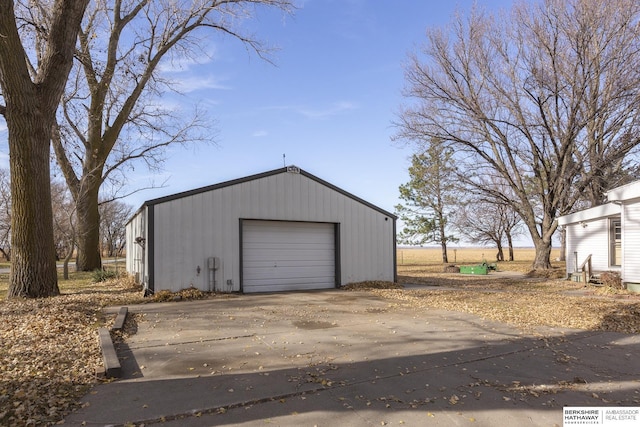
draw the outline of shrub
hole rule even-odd
[[[117,272],[113,270],[109,270],[97,269],[92,272],[92,273],[91,277],[93,282],[96,283],[100,282],[104,282],[108,280],[117,278],[118,277],[118,273]]]

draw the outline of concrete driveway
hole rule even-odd
[[[640,336],[588,331],[541,328],[537,333],[523,334],[515,328],[462,313],[404,307],[366,292],[335,291],[221,296],[204,301],[151,304],[128,307],[135,315],[137,331],[118,347],[126,378],[97,386],[84,398],[85,406],[67,418],[64,425],[149,425],[160,422],[164,426],[302,426],[459,425],[482,426],[510,425],[559,426],[563,424],[563,406],[640,406]]]

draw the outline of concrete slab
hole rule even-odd
[[[98,336],[99,344],[103,358],[104,374],[107,378],[119,378],[122,374],[121,365],[113,342],[111,338],[109,330],[103,327],[98,329]]]
[[[364,292],[323,291],[317,292],[230,296],[200,301],[129,306],[129,316],[136,320],[137,332],[118,348],[124,379],[95,387],[84,399],[85,406],[66,418],[64,425],[113,425],[162,423],[169,426],[246,425],[318,426],[419,425],[562,425],[562,406],[640,406],[640,337],[602,332],[545,328],[527,335],[512,327],[463,313],[405,307]]]
[[[121,306],[116,317],[113,325],[111,329],[115,331],[117,331],[122,330],[126,321],[126,319],[128,312],[128,307],[124,306],[122,308]]]

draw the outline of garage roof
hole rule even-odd
[[[260,179],[283,173],[298,173],[354,200],[370,208],[394,219],[397,219],[397,216],[358,197],[295,166],[289,166],[245,177],[203,187],[166,196],[146,201],[133,216],[134,217],[146,206],[151,206],[198,194],[231,186],[254,180]]]

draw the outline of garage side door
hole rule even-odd
[[[243,289],[245,293],[320,289],[335,288],[335,241],[333,224],[271,221],[243,221],[242,239],[243,273]]]

